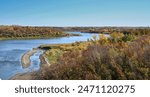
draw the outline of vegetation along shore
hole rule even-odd
[[[93,79],[97,80],[121,80],[126,79],[135,80],[146,79],[144,80],[150,79],[150,45],[150,29],[148,28],[119,28],[115,29],[113,28],[109,28],[109,31],[110,37],[105,37],[103,34],[99,35],[99,39],[98,39],[94,36],[86,42],[78,42],[67,44],[56,44],[50,45],[52,44],[43,45],[39,46],[40,49],[44,49],[45,51],[42,56],[43,56],[48,60],[41,63],[41,68],[38,72],[30,73],[30,77],[31,79],[46,80],[75,80],[73,79],[80,80],[85,80],[83,79],[89,80]],[[100,32],[94,31],[98,34]],[[40,59],[43,60],[43,58]],[[92,33],[94,32],[89,32]],[[29,74],[28,72],[27,75]]]
[[[69,34],[62,31],[56,28],[50,27],[52,28],[48,27],[39,27],[23,26],[0,26],[0,40],[17,39],[35,39],[50,38],[58,37],[71,36],[78,36],[78,34]]]
[[[49,60],[50,61],[52,65],[41,69],[33,78],[34,79],[42,79],[46,80],[53,79],[61,80],[62,79],[68,80],[79,79],[77,80],[86,79],[94,79],[109,80],[114,79],[112,80],[118,79],[122,80],[123,79],[137,80],[138,79],[150,79],[150,47],[150,30],[148,29],[125,29],[125,30],[121,32],[117,31],[112,31],[110,35],[112,37],[108,38],[103,35],[99,35],[100,39],[96,39],[94,35],[92,39],[87,41],[89,42],[78,42],[70,44],[58,45],[43,45],[39,47],[47,50],[44,54]]]

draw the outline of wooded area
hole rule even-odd
[[[67,36],[67,34],[66,34],[61,31],[57,29],[44,27],[37,27],[21,26],[0,26],[0,39],[24,39],[28,38],[26,39],[31,38],[45,38],[54,37],[63,36]]]

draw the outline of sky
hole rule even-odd
[[[0,25],[14,25],[33,26],[150,26],[150,0],[0,0]]]

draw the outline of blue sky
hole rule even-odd
[[[21,25],[40,26],[150,26],[150,0],[0,0],[0,25]]]

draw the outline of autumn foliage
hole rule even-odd
[[[45,27],[33,27],[25,26],[27,27],[23,26],[0,26],[0,39],[20,39],[24,38],[22,39],[33,38],[46,38],[53,37],[62,36],[66,36],[66,34],[59,30],[51,28]]]
[[[99,40],[95,40],[95,39],[91,40],[89,45],[88,45],[86,49],[80,50],[76,50],[68,51],[66,52],[57,59],[57,63],[53,64],[49,67],[45,67],[41,69],[41,71],[37,74],[35,79],[45,79],[47,80],[52,79],[61,80],[59,79],[72,80],[79,80],[84,79],[88,80],[92,79],[97,80],[95,79],[108,80],[149,80],[150,78],[150,36],[148,35],[144,35],[138,36],[140,35],[127,34],[117,33],[113,33],[111,38],[107,38],[102,35],[100,35],[100,39]]]

